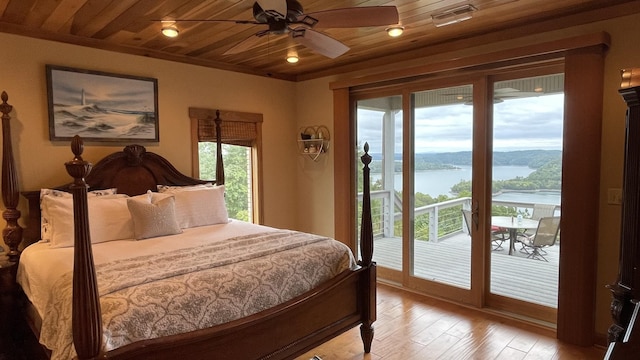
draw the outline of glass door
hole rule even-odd
[[[413,162],[410,170],[413,181],[410,211],[413,222],[410,245],[411,263],[409,274],[416,278],[467,290],[471,290],[471,235],[470,228],[472,224],[471,207],[473,111],[472,93],[473,85],[458,86],[422,91],[412,93],[412,126]]]
[[[473,85],[464,85],[416,91],[401,91],[402,95],[394,95],[356,99],[357,156],[361,156],[365,141],[369,144],[373,160],[371,165],[372,213],[374,232],[374,258],[379,268],[379,278],[396,282],[408,287],[448,298],[469,302],[471,290],[471,236],[464,213],[471,210],[471,194],[474,109],[472,99]],[[357,178],[358,189],[362,188],[361,179]]]
[[[492,247],[491,256],[490,286],[489,305],[495,307],[553,323],[556,319],[558,288],[558,272],[560,256],[560,238],[562,149],[564,96],[564,74],[547,75],[494,81],[493,121],[492,214],[492,237],[501,239],[500,245]]]
[[[355,98],[358,157],[362,154],[364,143],[369,142],[372,158],[372,212],[374,227],[374,259],[379,267],[378,278],[392,281],[410,289],[478,307],[488,307],[554,323],[556,318],[560,234],[559,230],[563,111],[563,74],[548,73],[558,67],[551,67],[544,75],[520,76],[515,73],[475,77],[473,81],[454,79],[420,83],[398,91],[399,95],[362,94]]]
[[[403,150],[403,124],[402,95],[391,95],[357,101],[357,141],[356,173],[360,174],[361,164],[360,160],[365,142],[369,144],[369,153],[373,159],[370,165],[371,171],[371,196],[372,216],[375,244],[374,260],[380,268],[380,274],[394,281],[400,281],[403,264],[402,226],[403,218],[403,209],[401,196],[403,183],[403,164],[402,160]],[[357,176],[356,179],[360,206],[362,190],[361,177]]]

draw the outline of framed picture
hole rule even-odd
[[[50,141],[69,141],[76,135],[80,135],[85,141],[116,142],[159,142],[157,86],[157,79],[117,74],[50,65],[46,65]]]

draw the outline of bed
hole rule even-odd
[[[363,155],[365,188],[360,247],[361,259],[356,262],[350,249],[338,241],[321,236],[245,223],[234,219],[226,220],[217,205],[213,222],[194,220],[204,210],[192,200],[205,196],[207,203],[218,201],[225,188],[221,170],[214,182],[206,182],[183,175],[165,159],[139,145],[131,145],[98,161],[93,167],[82,158],[84,146],[81,137],[74,137],[71,146],[74,159],[64,164],[73,181],[70,185],[23,193],[30,205],[24,233],[25,243],[37,242],[22,251],[17,276],[26,298],[25,317],[32,328],[54,350],[48,353],[54,359],[65,359],[75,355],[79,359],[174,359],[290,359],[360,324],[364,352],[370,352],[373,336],[373,323],[376,319],[376,266],[372,259],[373,243],[369,196],[369,154]],[[14,182],[16,178],[11,151],[4,147],[3,160],[9,151],[9,165],[3,165],[3,184]],[[125,205],[132,221],[126,226],[118,219]],[[18,198],[17,186],[7,186],[9,196],[2,197]],[[8,123],[10,108],[2,105],[3,123]],[[8,239],[8,247],[19,255],[15,241]],[[230,297],[239,294],[243,302],[233,302]],[[16,206],[5,201],[5,207],[11,212]],[[52,292],[38,293],[49,286]],[[220,156],[217,169],[222,169]]]

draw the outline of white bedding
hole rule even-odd
[[[159,253],[202,245],[214,239],[228,238],[268,231],[273,231],[277,229],[236,220],[232,220],[228,223],[184,229],[181,234],[142,240],[136,240],[132,239],[111,241],[92,245],[94,264],[104,264],[112,261]],[[48,301],[52,286],[59,277],[73,269],[73,247],[57,248],[52,248],[49,242],[38,242],[28,247],[22,252],[18,268],[17,279],[25,294],[33,304],[41,318]]]
[[[348,247],[335,240],[315,235],[283,230],[233,220],[229,223],[189,228],[179,234],[140,240],[116,240],[92,245],[100,294],[104,335],[103,344],[105,352],[141,340],[187,332],[216,325],[253,314],[291,299],[306,292],[346,270],[357,268],[355,260]],[[71,359],[75,355],[71,334],[71,272],[73,268],[73,247],[52,248],[50,243],[40,242],[27,247],[22,254],[17,277],[19,283],[43,320],[40,342],[52,350],[52,360]],[[208,304],[203,309],[195,304]]]

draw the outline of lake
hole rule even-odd
[[[415,177],[415,191],[430,195],[434,197],[442,194],[451,195],[450,190],[452,186],[462,181],[471,179],[471,167],[467,166],[457,165],[460,169],[433,170],[416,172]],[[527,192],[509,192],[492,197],[495,199],[504,200],[510,200],[537,203],[560,204],[560,192],[546,192],[542,191],[533,193]],[[535,170],[525,166],[495,166],[493,169],[493,176],[494,180],[506,180],[518,177],[526,177]],[[394,187],[397,191],[402,189],[402,174],[396,173],[394,181]],[[381,178],[381,174],[372,172],[371,176],[372,182]]]

